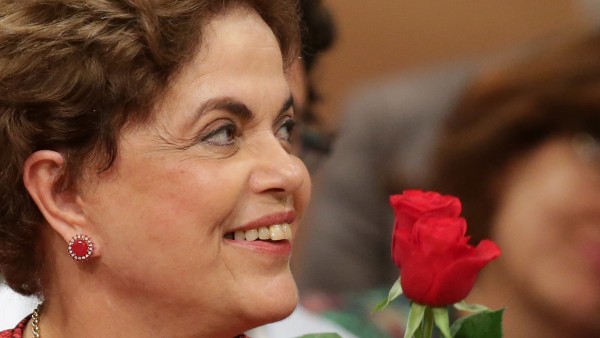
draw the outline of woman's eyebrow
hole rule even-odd
[[[278,113],[278,117],[279,116],[283,114],[292,108],[294,108],[294,101],[292,95],[290,94],[289,96],[282,105]]]
[[[229,97],[220,97],[216,98],[210,99],[202,104],[197,110],[194,117],[194,122],[198,120],[201,116],[210,111],[215,110],[224,110],[229,112],[235,115],[244,120],[250,119],[253,115],[252,111],[243,103],[235,98]]]
[[[236,98],[228,97],[219,97],[217,98],[210,99],[202,104],[196,111],[190,125],[193,125],[201,116],[210,111],[215,110],[223,110],[227,111],[243,120],[249,120],[255,115],[245,104]],[[286,112],[293,107],[294,103],[291,93],[285,100],[278,111],[277,116],[283,115]]]

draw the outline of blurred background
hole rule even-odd
[[[338,39],[332,50],[326,53],[320,61],[314,73],[316,82],[324,98],[316,110],[322,113],[324,125],[327,130],[335,130],[341,114],[344,100],[352,95],[352,91],[370,81],[415,68],[421,68],[467,58],[489,55],[556,34],[572,34],[599,22],[600,1],[596,0],[460,0],[450,1],[428,0],[325,0],[324,4],[331,10],[338,29]]]
[[[589,49],[569,49],[574,54],[567,58],[549,47],[559,42],[575,41],[591,34],[600,38],[600,0],[461,0],[451,1],[417,0],[321,0],[331,13],[337,29],[337,38],[332,49],[323,53],[310,75],[322,99],[312,109],[320,119],[320,128],[336,137],[327,137],[330,146],[313,166],[313,196],[294,250],[293,267],[300,289],[301,303],[310,310],[335,321],[360,337],[404,337],[404,326],[396,319],[408,317],[408,302],[400,302],[387,312],[372,315],[371,310],[385,294],[399,273],[390,256],[393,217],[388,196],[409,189],[440,190],[440,182],[451,181],[452,177],[465,178],[466,189],[479,192],[472,201],[463,203],[463,210],[484,210],[475,202],[488,200],[500,203],[495,198],[514,188],[513,184],[502,184],[516,157],[506,158],[485,181],[459,170],[450,174],[439,167],[444,154],[461,153],[460,141],[466,140],[488,156],[485,161],[474,155],[468,167],[483,172],[498,157],[496,145],[525,140],[536,134],[534,127],[548,123],[554,115],[560,118],[550,136],[561,134],[572,116],[582,127],[571,132],[573,140],[561,139],[561,148],[544,139],[540,144],[566,150],[552,155],[550,161],[537,169],[535,177],[549,178],[529,187],[536,198],[525,198],[527,190],[510,197],[529,213],[550,217],[537,229],[530,220],[520,219],[498,224],[484,219],[478,226],[469,214],[470,229],[483,228],[504,229],[506,225],[518,225],[512,231],[519,238],[529,229],[535,234],[527,243],[506,241],[522,249],[538,242],[540,256],[511,250],[505,242],[499,246],[508,248],[503,255],[550,266],[548,276],[542,276],[533,269],[515,269],[509,259],[500,259],[487,273],[490,284],[478,283],[475,303],[489,304],[493,308],[508,307],[506,338],[561,337],[599,337],[600,326],[585,320],[600,315],[600,296],[598,267],[600,236],[600,195],[596,195],[600,186],[600,133],[596,132],[598,107],[592,98],[579,110],[580,78],[596,85],[600,79],[599,38],[584,43]],[[596,253],[593,259],[577,253],[580,240],[566,240],[565,229],[570,233],[594,232]],[[477,125],[457,132],[453,144],[446,137],[450,126],[471,121],[460,114],[484,118]],[[532,212],[533,202],[541,196],[556,198],[558,206]],[[500,126],[507,127],[497,134],[498,143],[487,143],[474,135],[486,134]],[[538,294],[545,281],[568,291],[556,298],[553,292]],[[578,156],[579,133],[589,139],[590,155]],[[551,173],[563,159],[569,166],[571,174],[556,178]],[[538,194],[540,188],[564,184],[559,193]],[[550,230],[560,234],[553,243],[539,239]],[[501,125],[507,116],[523,122],[522,126]],[[532,323],[554,323],[551,335]],[[517,60],[527,56],[535,57],[534,61],[519,69]],[[532,107],[546,107],[537,111],[513,104],[523,98]],[[556,97],[565,98],[564,110],[554,112]],[[531,310],[533,320],[523,320],[518,308]],[[463,104],[471,101],[483,103],[465,112]],[[565,190],[579,191],[572,198],[566,198]],[[505,110],[489,105],[493,102],[510,107]],[[566,303],[573,304],[573,311],[563,312]],[[547,149],[540,145],[520,151]],[[520,276],[511,280],[504,280],[498,276]],[[539,121],[526,121],[532,115],[539,116]],[[563,247],[568,254],[558,254],[557,247]],[[569,334],[563,333],[564,328],[577,328]],[[499,301],[488,299],[490,295],[499,295]],[[570,282],[560,287],[566,275]],[[471,188],[482,186],[484,192]],[[567,84],[555,92],[554,87]],[[500,284],[506,293],[498,292]],[[528,86],[529,76],[535,80]],[[588,122],[586,112],[593,116]]]

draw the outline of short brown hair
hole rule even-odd
[[[255,10],[271,28],[279,43],[286,66],[296,56],[299,36],[296,2],[292,0],[180,0],[174,1],[140,0],[33,0],[29,1],[1,1],[0,7],[0,133],[0,270],[9,286],[19,293],[27,295],[40,293],[41,254],[39,250],[39,226],[45,221],[23,186],[22,173],[24,161],[35,151],[44,149],[60,151],[66,158],[65,173],[58,189],[68,188],[76,181],[83,163],[94,163],[101,170],[109,168],[116,157],[117,136],[125,124],[147,122],[151,117],[151,109],[176,74],[191,58],[201,43],[202,29],[212,19],[233,6],[242,4]]]
[[[458,196],[463,202],[464,214],[469,223],[469,230],[474,242],[489,237],[497,201],[498,193],[494,191],[494,178],[505,170],[510,161],[534,148],[552,136],[567,135],[583,132],[596,136],[600,136],[600,33],[585,38],[546,47],[530,54],[526,59],[497,72],[492,76],[476,83],[468,89],[446,121],[435,157],[434,188],[444,193]]]

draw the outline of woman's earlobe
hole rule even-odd
[[[26,189],[50,227],[68,243],[75,235],[83,233],[85,229],[85,216],[80,206],[78,196],[76,192],[70,189],[57,189],[56,185],[60,183],[64,173],[65,163],[64,157],[58,152],[47,150],[41,150],[30,155],[24,164],[23,177],[23,181]]]

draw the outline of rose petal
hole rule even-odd
[[[461,211],[460,201],[456,197],[443,195],[435,192],[425,192],[418,190],[406,190],[403,194],[390,196],[390,202],[394,210],[396,219],[394,226],[394,231],[392,239],[392,258],[397,266],[401,267],[405,255],[403,246],[398,243],[407,241],[405,240],[400,241],[399,238],[410,238],[414,223],[421,217],[427,216],[436,217],[457,217]]]
[[[447,257],[439,256],[435,257],[429,256],[429,260],[446,262],[443,264],[436,264],[438,271],[429,291],[422,299],[427,305],[434,306],[442,306],[458,302],[466,298],[473,286],[481,269],[491,261],[499,256],[500,252],[497,246],[492,241],[486,241],[482,247],[481,243],[477,248],[470,247],[468,248],[459,248],[454,252],[449,252]]]
[[[415,224],[412,235],[415,240],[419,242],[426,241],[454,243],[460,243],[464,237],[467,227],[465,219],[461,217],[421,217]]]
[[[404,293],[408,298],[421,304],[427,304],[419,301],[425,298],[430,291],[435,279],[435,273],[436,269],[431,266],[432,262],[423,255],[416,254],[410,256],[412,259],[407,259],[401,270],[401,277],[400,279],[402,288]]]
[[[480,257],[480,258],[489,260],[490,261],[500,256],[501,254],[501,250],[495,242],[488,240],[481,240],[475,249],[476,251],[476,256]]]
[[[465,220],[459,216],[461,208],[460,203],[455,197],[441,195],[437,193],[411,190],[399,195],[390,196],[390,200],[396,216],[392,245],[392,256],[401,273],[401,282],[405,295],[410,299],[418,303],[431,306],[445,306],[463,300],[471,290],[481,269],[492,260],[501,255],[497,244],[487,240],[481,241],[476,248],[468,244],[469,237],[465,236],[467,226]]]
[[[435,192],[424,192],[420,190],[406,190],[400,195],[394,195],[390,196],[390,202],[395,213],[396,218],[400,226],[411,226],[414,221],[424,215],[443,217],[456,217],[460,215],[461,211],[461,205],[459,200],[455,197],[447,195],[442,195]]]
[[[410,249],[410,242],[411,232],[403,229],[398,229],[394,233],[392,239],[392,258],[397,267],[401,268],[404,257],[408,256]]]

